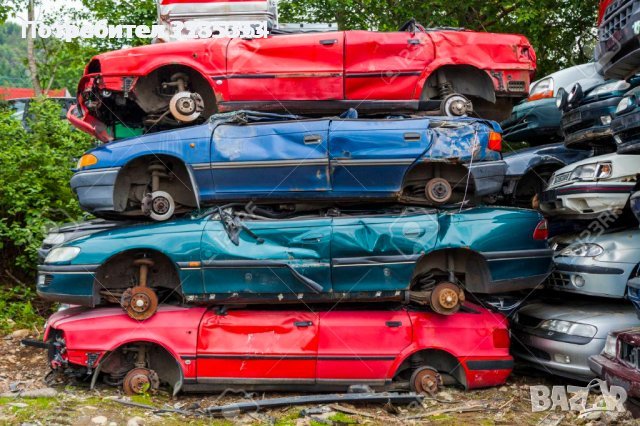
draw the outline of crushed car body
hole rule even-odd
[[[501,137],[499,124],[491,121],[467,118],[456,119],[394,116],[381,119],[359,119],[356,110],[348,110],[343,117],[311,119],[297,116],[243,111],[212,116],[211,123],[110,142],[88,151],[81,157],[71,183],[82,208],[98,216],[149,216],[155,220],[168,220],[175,213],[226,201],[241,202],[352,202],[360,200],[436,205],[456,203],[479,194],[483,195],[499,189],[504,175],[504,163],[487,161],[500,159]],[[475,163],[472,176],[466,163]]]
[[[207,391],[231,389],[300,390],[345,390],[354,385],[368,385],[375,388],[411,389],[415,392],[433,394],[443,383],[473,389],[503,384],[511,372],[513,360],[509,353],[510,343],[506,317],[469,303],[456,316],[444,317],[420,309],[384,308],[351,309],[345,306],[326,310],[232,309],[164,306],[141,326],[117,308],[86,309],[77,307],[60,311],[49,318],[44,336],[51,367],[56,372],[95,382],[102,375],[106,383],[123,387],[128,395],[156,390],[161,385],[170,385],[174,395],[181,391]]]
[[[78,107],[68,113],[71,124],[103,141],[113,140],[121,132],[152,132],[201,123],[217,112],[247,109],[320,114],[337,113],[356,106],[363,111],[389,113],[396,111],[436,110],[446,115],[464,115],[474,111],[482,116],[500,120],[507,117],[513,103],[528,94],[530,80],[535,68],[535,53],[528,40],[520,35],[496,34],[458,30],[427,30],[411,20],[398,32],[343,31],[276,35],[256,39],[221,38],[171,42],[119,50],[95,56],[87,66],[78,87]]]
[[[39,265],[38,294],[48,300],[91,306],[113,303],[120,304],[134,317],[142,319],[154,313],[158,300],[194,303],[223,304],[350,301],[402,301],[429,305],[437,312],[450,315],[458,311],[465,297],[462,290],[482,294],[494,294],[534,288],[546,278],[551,268],[552,250],[548,248],[546,223],[539,213],[530,210],[499,208],[483,208],[443,211],[408,208],[374,212],[330,210],[326,212],[268,216],[269,212],[256,207],[251,213],[223,208],[214,208],[203,214],[161,223],[139,223],[99,232],[66,242],[50,250],[43,264]],[[141,299],[140,309],[134,306]]]

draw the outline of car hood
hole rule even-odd
[[[572,163],[562,168],[555,172],[556,175],[572,171],[576,168],[583,165],[588,164],[599,162],[611,161],[614,165],[614,171],[616,161],[623,157],[633,157],[632,155],[626,156],[615,153],[610,153],[612,154],[608,154],[592,157],[590,157],[580,161]]]

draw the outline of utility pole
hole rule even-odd
[[[34,88],[35,96],[38,97],[42,95],[42,89],[38,78],[38,74],[35,53],[33,33],[33,29],[35,26],[33,22],[35,19],[35,7],[34,0],[29,0],[28,7],[28,21],[32,22],[32,28],[28,28],[27,35],[27,51],[28,67],[33,88]]]

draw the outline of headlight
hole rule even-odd
[[[560,88],[557,93],[556,98],[556,105],[558,109],[563,110],[564,110],[567,104],[567,96],[568,96],[566,91],[564,88]]]
[[[618,104],[616,108],[615,114],[618,115],[626,113],[630,111],[635,108],[637,101],[635,94],[630,96],[627,96],[622,99]]]
[[[611,177],[612,173],[612,162],[603,162],[601,163],[591,163],[576,167],[571,173],[570,180],[592,180],[598,178],[598,179]]]
[[[588,96],[596,96],[604,94],[615,91],[626,91],[631,85],[627,82],[623,80],[621,81],[616,81],[604,84],[595,88],[590,92],[589,91]]]
[[[543,329],[576,336],[590,338],[594,337],[597,332],[597,328],[595,326],[573,322],[560,320],[545,320],[539,327]]]
[[[596,244],[592,243],[579,243],[568,246],[564,249],[560,251],[559,256],[576,257],[595,257],[600,255],[604,253],[604,249],[600,246]]]
[[[80,248],[76,247],[59,247],[51,250],[45,259],[45,263],[53,263],[64,262],[69,261],[75,258],[80,252]]]
[[[581,85],[577,82],[572,88],[567,98],[568,103],[573,104],[577,103],[582,99],[583,95],[583,91]]]
[[[92,154],[84,154],[79,160],[77,164],[77,169],[80,170],[86,167],[97,164],[98,160],[96,156]]]
[[[43,244],[54,246],[54,245],[58,245],[63,243],[65,239],[64,234],[60,233],[49,233],[45,238],[43,241]]]
[[[611,334],[608,334],[606,340],[602,353],[610,356],[615,358],[617,353],[617,337]]]

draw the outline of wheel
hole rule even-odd
[[[457,117],[467,115],[473,112],[473,106],[471,101],[464,96],[459,94],[454,93],[447,96],[443,99],[440,107],[440,111],[443,115],[451,117]]]
[[[158,304],[158,299],[155,291],[148,287],[138,286],[128,289],[122,294],[121,305],[130,317],[139,321],[147,319],[154,315],[157,310]]]
[[[410,386],[412,391],[421,394],[427,394],[432,395],[438,392],[439,387],[442,383],[441,377],[436,370],[430,367],[424,366],[416,369],[412,374],[410,380]]]
[[[451,185],[448,181],[443,178],[433,178],[427,182],[425,189],[425,193],[427,200],[428,200],[435,204],[443,204],[447,202],[451,199],[453,191]]]
[[[464,291],[454,284],[449,282],[443,282],[436,285],[431,294],[430,305],[433,311],[439,314],[446,315],[454,315],[460,308],[465,299],[464,295]]]
[[[159,221],[164,221],[170,219],[173,215],[175,211],[175,202],[170,194],[164,191],[155,191],[146,195],[142,202],[142,210],[144,214],[149,216],[152,220]]]
[[[202,98],[198,93],[194,93],[187,91],[181,91],[172,96],[171,100],[169,102],[169,109],[174,118],[180,122],[185,123],[190,123],[199,118],[204,108],[204,102]]]
[[[155,371],[145,368],[134,368],[127,373],[123,381],[123,389],[126,395],[130,395],[143,394],[155,391],[159,388],[159,377]]]

